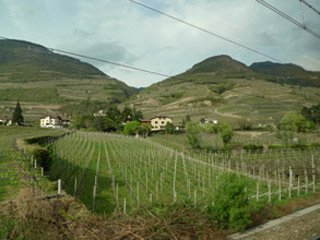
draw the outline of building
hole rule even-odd
[[[209,124],[217,125],[218,124],[218,120],[214,119],[208,119],[202,118],[200,121],[200,125],[204,125]]]
[[[100,110],[96,113],[94,113],[94,117],[105,117],[106,115],[106,114],[105,110]]]
[[[11,120],[6,116],[2,121],[0,118],[0,125],[7,126],[11,126],[12,124],[12,120]]]
[[[172,118],[164,116],[156,116],[158,117],[154,117],[150,119],[150,123],[152,128],[151,127],[151,131],[158,131],[165,130],[165,125],[166,127],[167,123],[173,123]]]
[[[62,122],[60,117],[59,116],[56,118],[50,117],[52,116],[47,115],[45,118],[41,119],[40,120],[40,127],[43,128],[62,128]]]

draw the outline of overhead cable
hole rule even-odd
[[[320,15],[320,11],[318,10],[305,0],[298,0],[307,6],[312,10],[319,15]]]
[[[159,10],[137,1],[133,0],[127,0],[129,1],[140,6],[152,11],[160,14],[167,17],[186,25],[187,25],[217,38],[219,38],[232,44],[250,51],[269,59],[270,59],[277,62],[281,62],[279,59],[275,58],[264,53],[260,51],[250,47],[231,39],[207,29],[203,27],[198,26],[192,23],[186,21],[180,18],[174,16],[165,12]]]
[[[320,39],[320,34],[319,34],[315,32],[310,28],[299,22],[285,13],[275,7],[263,0],[256,0],[256,1],[282,17],[287,20],[294,24],[300,28],[306,31],[315,37],[319,39]]]

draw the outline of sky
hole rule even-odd
[[[175,75],[185,71],[204,59],[217,55],[226,54],[237,60],[249,65],[254,62],[267,61],[271,60],[262,56],[239,47],[146,9],[127,0],[0,0],[0,36],[34,42],[45,46],[87,55],[93,57],[129,65],[170,75]],[[281,61],[281,63],[293,63],[303,66],[306,70],[320,71],[320,40],[287,21],[254,0],[136,0],[142,3],[170,14],[196,25],[255,49]],[[131,86],[140,87],[145,87],[164,79],[163,77],[135,71],[99,62],[89,61],[107,74],[122,81]],[[296,0],[279,1],[275,0],[266,1],[300,22],[304,20],[307,26],[320,34],[320,16]],[[320,0],[306,0],[316,8],[320,11]]]

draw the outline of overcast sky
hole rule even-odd
[[[196,63],[209,57],[222,54],[226,54],[248,65],[254,62],[270,60],[261,56],[204,33],[141,7],[127,0],[0,0],[0,35],[10,38],[21,39],[41,44],[45,46],[85,54],[90,56],[113,61],[164,73],[170,75],[174,75],[184,71]],[[277,15],[254,0],[137,0],[143,3],[202,27],[258,50],[282,61],[298,64],[309,70],[315,70],[320,71],[320,40],[304,31]],[[164,78],[95,62],[90,62],[109,75],[125,82],[129,85],[139,87],[145,87]],[[302,12],[307,25],[316,32],[320,33],[320,16],[315,13],[305,6],[301,9],[299,0],[266,0],[299,21],[302,21]],[[320,0],[308,0],[314,7],[320,10]]]

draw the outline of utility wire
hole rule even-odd
[[[320,11],[318,10],[305,0],[298,0],[307,6],[312,10],[319,15],[320,15]]]
[[[46,48],[48,49],[55,52],[59,52],[65,54],[83,58],[105,63],[129,69],[147,73],[164,77],[172,77],[169,75],[165,74],[140,68],[128,65],[122,63],[112,62],[114,61],[100,59],[93,57],[87,56],[80,54],[67,51],[54,48]]]
[[[270,4],[263,0],[256,0],[256,1],[282,17],[291,22],[302,29],[306,31],[315,37],[319,39],[320,39],[320,34],[319,34],[315,32],[311,29],[303,24],[299,22],[285,13],[276,8]]]
[[[187,25],[217,38],[219,38],[232,44],[250,51],[269,59],[270,59],[277,62],[282,62],[278,59],[273,57],[253,48],[247,46],[241,43],[235,41],[222,35],[216,33],[203,27],[198,26],[192,23],[188,22],[184,20],[162,11],[144,4],[140,2],[133,0],[127,0],[135,4],[162,15],[172,19],[181,23]]]

